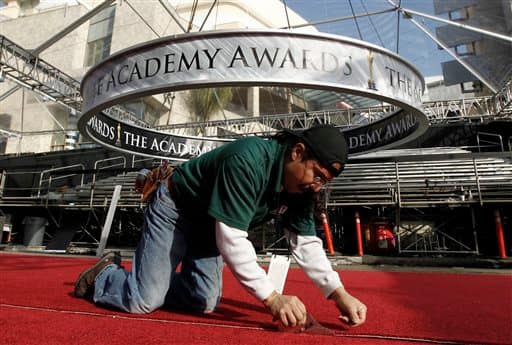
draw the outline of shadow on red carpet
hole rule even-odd
[[[146,315],[134,315],[102,308],[72,296],[74,282],[79,273],[93,263],[95,259],[66,257],[8,254],[2,253],[0,257],[0,344],[160,344],[164,343],[185,344],[314,344],[420,344],[424,343],[453,344],[512,344],[512,306],[512,277],[498,274],[467,274],[355,271],[341,272],[346,288],[366,303],[369,310],[367,322],[362,327],[346,330],[338,320],[338,313],[332,302],[325,299],[311,281],[298,269],[290,269],[284,293],[299,295],[313,316],[321,325],[334,331],[334,335],[309,335],[277,332],[277,327],[260,303],[252,297],[237,283],[229,270],[225,268],[223,298],[219,309],[208,315],[162,310]]]

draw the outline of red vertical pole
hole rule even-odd
[[[498,246],[499,254],[500,258],[504,259],[507,258],[505,246],[504,236],[500,213],[499,210],[495,210],[494,213],[495,218],[496,230]]]
[[[329,254],[334,254],[334,250],[331,232],[330,229],[326,213],[325,212],[321,212],[320,216],[322,221],[324,231],[327,245]]]
[[[356,210],[355,214],[356,232],[357,242],[358,254],[359,256],[363,256],[363,252],[362,237],[360,219],[359,214]]]

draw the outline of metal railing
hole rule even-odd
[[[160,165],[163,161],[162,159],[158,159],[153,157],[148,157],[142,156],[132,155],[131,164],[131,168],[135,168],[138,164],[138,163],[149,162],[150,164],[150,166],[154,166],[155,167]]]
[[[3,169],[1,177],[2,179],[1,184],[0,199],[2,204],[9,203],[11,200],[21,205],[25,204],[30,205],[36,200],[40,200],[37,195],[39,190],[38,186],[41,170],[33,171],[10,171]],[[25,186],[19,187],[18,183],[12,183],[12,181],[17,179],[17,176],[23,176],[26,182]]]
[[[44,170],[40,173],[38,190],[37,191],[37,197],[41,197],[41,192],[42,194],[44,184],[47,183],[46,190],[46,195],[51,187],[52,182],[63,179],[73,177],[79,175],[81,176],[80,181],[80,186],[83,186],[85,173],[83,172],[79,174],[75,172],[68,174],[60,174],[54,178],[55,173],[64,171],[71,170],[75,171],[77,168],[81,168],[81,170],[85,170],[85,166],[82,164],[74,164],[74,165]],[[48,177],[45,176],[48,175]]]
[[[96,180],[98,174],[103,170],[118,167],[126,168],[126,158],[123,156],[117,156],[96,161],[94,164],[94,168],[95,172],[93,175],[92,182],[94,184]],[[113,162],[115,161],[121,161],[118,163],[114,163],[106,165],[102,165],[109,162]]]
[[[503,140],[501,135],[496,134],[492,133],[482,132],[479,131],[477,134],[477,140],[478,152],[481,152],[482,145],[480,144],[491,144],[491,147],[499,147],[501,152],[505,151],[504,150]],[[489,138],[496,138],[497,140],[498,141],[494,141]]]
[[[96,161],[94,165],[94,172],[91,184],[92,186],[90,193],[90,201],[89,203],[90,207],[93,207],[94,195],[95,191],[94,188],[98,174],[102,171],[110,168],[119,167],[126,168],[126,158],[123,156],[108,158]],[[116,163],[105,165],[102,164],[113,162],[115,161],[121,161],[120,163]]]
[[[470,158],[466,159],[437,161],[400,162],[349,164],[342,174],[326,186],[326,191],[328,198],[326,206],[330,207],[351,206],[385,206],[408,207],[455,206],[474,204],[495,203],[512,203],[512,163],[503,159],[485,159]]]
[[[494,107],[499,115],[510,117],[512,116],[512,80],[509,80],[502,89],[501,88],[493,98]]]

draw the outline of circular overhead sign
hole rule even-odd
[[[401,110],[377,122],[345,131],[351,153],[363,152],[396,145],[419,136],[429,125],[422,111],[421,95],[424,89],[424,80],[420,73],[409,63],[390,51],[364,42],[338,36],[281,31],[248,30],[244,31],[219,31],[180,35],[159,39],[118,52],[89,70],[82,80],[83,112],[79,122],[80,131],[96,141],[113,148],[138,154],[171,159],[188,159],[228,141],[197,137],[183,137],[132,125],[115,117],[109,116],[103,111],[112,106],[128,100],[165,92],[197,88],[231,86],[263,86],[267,85],[329,90],[358,95],[380,100],[398,106]]]

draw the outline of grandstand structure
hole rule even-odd
[[[429,131],[415,142],[393,150],[353,156],[344,172],[322,190],[322,203],[330,215],[331,226],[339,251],[353,255],[354,219],[360,217],[370,253],[427,255],[432,254],[455,255],[495,255],[494,225],[496,211],[507,227],[512,225],[512,78],[494,92],[456,99],[424,102],[424,110],[430,123]],[[70,251],[103,246],[101,235],[110,232],[109,245],[131,246],[136,240],[144,206],[133,186],[139,169],[157,167],[162,161],[118,152],[110,152],[86,141],[78,150],[75,142],[74,150],[63,153],[12,154],[1,157],[0,204],[2,226],[11,222],[17,237],[17,244],[21,242],[23,216],[29,214],[47,219],[49,223],[44,241],[46,250]],[[230,117],[213,120],[176,123],[150,123],[125,107],[119,106],[108,109],[109,115],[127,123],[180,135],[208,135],[234,138],[246,135],[270,135],[285,128],[306,128],[319,123],[333,124],[341,128],[350,128],[378,120],[397,109],[388,104],[368,101],[354,96],[346,96],[342,101],[352,101],[353,106],[309,111],[295,107],[289,113]],[[35,49],[29,49],[0,34],[0,59],[2,78],[7,78],[16,85],[0,96],[0,102],[22,88],[34,93],[42,99],[58,104],[75,117],[80,115],[82,104],[79,80],[42,59],[39,54],[56,41],[111,6],[114,1],[106,1],[85,14]],[[383,248],[375,237],[375,229],[384,224],[395,234],[395,248]],[[424,146],[445,133],[452,137],[453,147]],[[7,138],[19,138],[27,134],[11,128],[1,128],[0,132]],[[269,236],[263,229],[261,249],[267,249],[275,243],[276,235]],[[332,104],[332,95],[314,94],[314,98],[327,97]],[[70,139],[75,135],[75,130],[64,130]],[[43,130],[34,135],[53,134],[52,130]],[[112,205],[116,211],[109,215]]]

